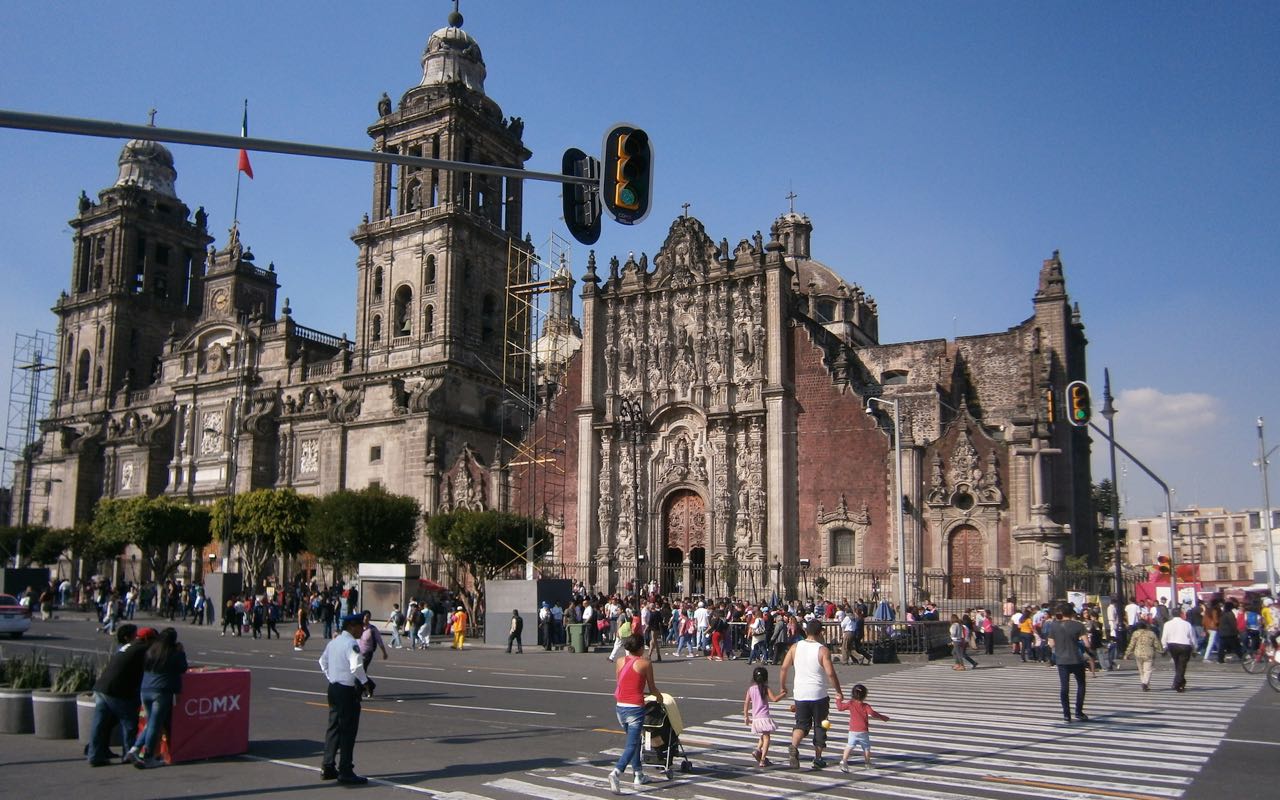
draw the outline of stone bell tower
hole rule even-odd
[[[374,172],[372,210],[352,239],[359,245],[357,295],[357,358],[367,371],[394,369],[414,364],[446,362],[486,374],[502,374],[505,294],[511,247],[522,248],[522,180],[461,171],[378,165]],[[462,27],[462,16],[454,11],[447,26],[432,33],[423,54],[421,83],[406,91],[395,108],[385,93],[378,106],[379,118],[368,130],[377,151],[521,169],[531,154],[522,144],[523,123],[519,118],[506,119],[497,103],[484,94],[486,69],[479,45]]]
[[[125,144],[119,157],[119,174],[115,184],[100,192],[96,203],[82,192],[76,216],[69,223],[75,233],[70,293],[63,293],[53,310],[59,319],[59,367],[54,418],[104,411],[116,392],[143,389],[156,381],[164,343],[174,326],[185,327],[201,310],[204,248],[211,242],[202,207],[191,220],[189,208],[175,194],[176,173],[172,153],[160,143],[136,139]]]

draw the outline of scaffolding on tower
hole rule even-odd
[[[571,307],[571,277],[566,284],[571,252],[566,240],[552,233],[540,254],[528,241],[510,240],[508,251],[503,377],[508,393],[501,416],[503,446],[510,483],[510,511],[544,521],[553,537],[550,559],[564,561],[563,537],[567,474],[565,459],[568,440],[566,418],[555,412],[560,404],[571,401],[561,389],[565,367],[572,352],[573,328],[565,306],[567,296]],[[533,569],[525,569],[526,578],[533,576]]]
[[[5,456],[0,474],[0,485],[12,487],[10,523],[20,527],[47,522],[49,493],[46,476],[35,475],[37,470],[35,449],[39,435],[39,420],[51,401],[54,372],[57,368],[56,336],[50,332],[37,331],[29,334],[15,333],[11,371],[7,426],[5,440]],[[44,504],[41,514],[33,514],[32,502],[42,496]],[[42,492],[32,492],[36,484],[44,487]]]

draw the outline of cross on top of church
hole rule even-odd
[[[148,123],[151,127],[155,127],[155,116],[157,112],[156,108],[151,108],[148,113],[149,117],[149,123]]]
[[[683,215],[686,219],[688,216],[688,210],[692,204],[686,202],[682,204]]]
[[[786,199],[788,199],[790,204],[790,213],[794,213],[794,200],[798,197],[793,190],[786,195]]]

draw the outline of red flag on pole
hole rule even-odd
[[[247,151],[243,148],[239,150],[238,166],[238,170],[244,173],[252,180],[254,176]],[[247,138],[247,99],[244,106],[244,113],[242,119],[242,129],[241,133],[243,138]]]

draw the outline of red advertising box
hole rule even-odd
[[[196,669],[189,670],[183,677],[183,690],[176,698],[170,726],[169,751],[171,762],[183,762],[245,753],[248,749],[250,717],[250,671],[245,669]]]

